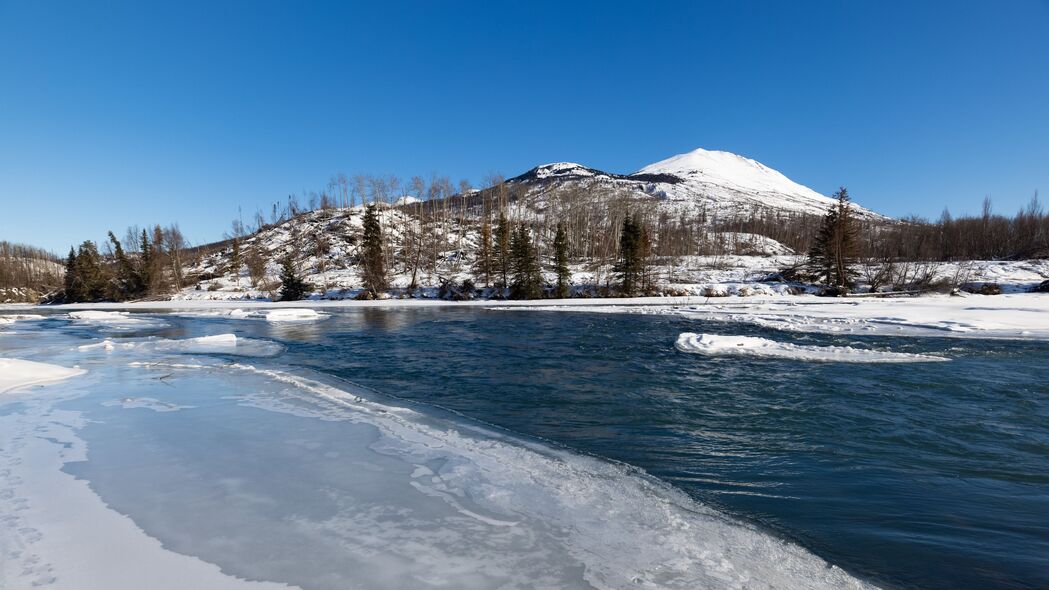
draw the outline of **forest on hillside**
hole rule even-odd
[[[943,289],[931,268],[939,261],[1046,258],[1049,254],[1049,217],[1035,196],[1024,209],[1009,217],[993,211],[989,199],[978,216],[954,217],[947,211],[937,220],[848,217],[847,243],[837,246],[847,273],[829,277],[815,250],[825,247],[826,217],[779,211],[768,208],[668,211],[657,198],[586,184],[541,191],[492,176],[481,190],[437,176],[427,180],[417,176],[404,183],[395,177],[339,175],[323,191],[273,203],[268,212],[258,210],[246,223],[239,215],[222,241],[198,246],[188,245],[177,226],[127,229],[122,239],[111,233],[106,243],[83,242],[65,259],[66,276],[52,298],[57,301],[87,301],[159,298],[223,274],[237,276],[279,297],[281,282],[303,280],[300,296],[326,289],[316,278],[333,269],[358,268],[364,296],[382,297],[392,275],[408,277],[399,294],[411,296],[421,285],[441,286],[441,296],[540,297],[565,292],[557,280],[569,264],[594,269],[593,294],[608,296],[663,292],[658,269],[672,267],[677,259],[708,256],[709,264],[718,264],[719,257],[770,253],[756,246],[755,236],[771,240],[806,258],[782,273],[786,280],[848,287],[861,283],[872,289]],[[514,269],[523,267],[536,288],[514,289]],[[364,204],[374,216],[370,236],[366,236]],[[637,267],[639,273],[633,281],[624,277],[624,270]],[[448,277],[470,277],[453,283]]]

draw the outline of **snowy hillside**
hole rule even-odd
[[[623,175],[604,172],[578,164],[565,162],[541,165],[509,181],[512,185],[523,188],[528,198],[539,199],[549,191],[582,188],[590,190],[600,188],[638,198],[656,198],[663,209],[678,214],[704,213],[707,218],[724,219],[751,215],[755,210],[822,215],[833,200],[791,180],[781,173],[758,162],[729,152],[697,149],[649,165],[632,174]],[[856,210],[860,217],[885,219],[881,215],[857,205]]]

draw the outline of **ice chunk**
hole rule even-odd
[[[945,357],[919,354],[882,351],[857,348],[846,346],[809,346],[778,342],[764,338],[747,336],[681,333],[674,346],[682,352],[712,355],[732,355],[814,361],[867,363],[948,361]]]
[[[142,329],[162,328],[167,326],[167,323],[155,318],[133,315],[128,312],[124,312],[88,310],[69,312],[68,317],[78,324],[102,327],[103,330],[116,331],[126,331]]]
[[[0,316],[0,326],[12,324],[17,321],[32,321],[43,320],[45,316],[34,314],[5,314]]]
[[[79,351],[103,350],[107,352],[118,350],[137,350],[147,352],[167,352],[187,354],[206,354],[213,353],[246,356],[274,356],[283,352],[283,346],[278,343],[262,339],[240,338],[231,333],[174,340],[164,339],[132,340],[115,342],[107,339],[100,342],[78,346]]]
[[[266,320],[272,322],[295,321],[314,321],[323,317],[318,312],[312,309],[302,308],[291,308],[285,309],[270,310],[265,313]]]
[[[0,358],[0,394],[34,385],[41,385],[60,381],[83,374],[85,370],[78,368],[69,368],[51,364],[18,359]]]

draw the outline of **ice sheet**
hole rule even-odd
[[[68,317],[76,324],[97,327],[106,331],[117,332],[162,328],[168,326],[166,322],[155,318],[136,315],[123,311],[107,311],[87,310],[85,311],[73,311],[68,313]]]
[[[52,364],[11,358],[0,358],[0,393],[26,388],[35,385],[41,385],[53,383],[81,375],[87,371],[77,367],[69,368]]]
[[[76,347],[81,351],[104,351],[108,352],[119,351],[164,352],[187,354],[224,354],[242,356],[274,356],[283,352],[283,346],[275,342],[259,339],[239,337],[231,333],[183,339],[105,340]]]
[[[675,343],[675,347],[682,352],[715,356],[745,356],[810,361],[864,363],[891,363],[948,361],[948,358],[938,356],[865,349],[846,346],[816,346],[800,345],[749,336],[681,333]]]

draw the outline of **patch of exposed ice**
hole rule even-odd
[[[627,467],[539,445],[517,441],[479,427],[447,424],[406,408],[382,404],[340,388],[280,371],[237,365],[230,367],[268,377],[293,387],[282,390],[282,396],[314,396],[324,403],[314,414],[307,405],[249,393],[242,395],[242,403],[265,409],[331,420],[347,420],[374,425],[382,436],[368,447],[381,455],[399,458],[409,464],[408,485],[423,496],[437,500],[472,522],[458,525],[487,539],[531,539],[580,565],[586,585],[597,588],[866,588],[870,586],[798,546],[779,539],[688,498],[685,494]],[[334,516],[329,523],[308,523],[353,545],[362,537],[370,539],[366,545],[401,555],[404,543],[421,546],[413,522],[387,516],[378,524],[356,514]],[[560,580],[551,560],[550,570],[531,571],[542,563],[518,563],[509,557],[504,569],[526,565],[533,576],[549,575],[540,586],[575,587]],[[435,564],[429,575],[444,579],[466,581],[460,574]],[[436,543],[459,538],[461,531],[447,530]],[[458,587],[473,587],[484,578],[479,577]],[[427,544],[425,554],[442,550]],[[404,491],[389,490],[390,498]]]
[[[18,359],[0,358],[0,393],[21,389],[35,385],[41,385],[53,383],[74,377],[85,373],[86,371],[78,367],[69,368],[52,364]]]
[[[87,446],[75,433],[85,423],[79,412],[55,409],[47,399],[26,403],[26,411],[0,415],[0,488],[0,577],[0,588],[15,590],[46,587],[86,590],[180,590],[190,588],[205,588],[217,590],[288,590],[295,587],[286,584],[243,580],[223,573],[219,567],[198,558],[164,549],[160,541],[147,535],[132,519],[113,510],[91,489],[88,482],[61,470],[65,463],[87,460]]]
[[[719,356],[745,356],[786,359],[807,361],[869,363],[931,362],[949,360],[948,358],[930,355],[903,353],[856,348],[848,346],[810,346],[779,342],[763,338],[746,336],[685,333],[681,333],[675,343],[675,347],[682,352]]]
[[[257,357],[278,355],[285,349],[278,343],[267,340],[239,337],[231,333],[175,340],[161,339],[115,341],[107,339],[103,341],[76,347],[81,351],[102,350],[108,352],[119,350],[136,350],[152,352],[165,352],[187,354],[222,354]]]
[[[125,397],[118,400],[112,400],[102,403],[103,406],[120,406],[127,409],[145,408],[157,412],[171,412],[193,408],[194,406],[174,404],[149,397]]]
[[[271,322],[310,322],[325,319],[327,315],[318,312],[314,309],[306,308],[254,309],[235,308],[230,310],[223,310],[219,309],[179,312],[179,315],[194,317],[220,317],[234,319],[244,319],[263,320]]]
[[[34,314],[4,314],[0,316],[0,326],[9,325],[19,321],[36,321],[45,319],[46,316]]]
[[[150,317],[145,317],[121,311],[106,311],[89,310],[69,312],[68,316],[74,323],[82,325],[96,326],[105,331],[126,331],[163,328],[169,326],[165,321]]]

